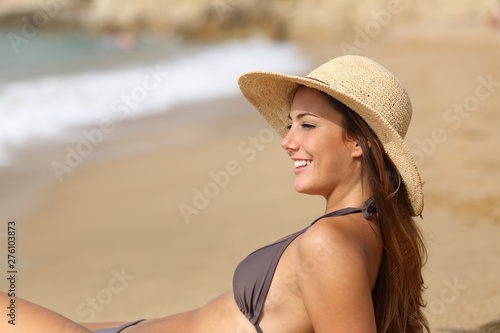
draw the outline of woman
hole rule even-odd
[[[358,56],[344,56],[332,60],[316,69],[305,78],[266,72],[253,72],[242,75],[238,82],[244,95],[283,138],[281,145],[293,161],[296,176],[294,186],[298,192],[323,196],[326,200],[326,213],[304,229],[254,252],[241,262],[234,273],[233,290],[218,297],[200,309],[172,316],[129,323],[88,324],[78,325],[51,311],[21,300],[16,300],[19,313],[25,313],[15,328],[20,332],[145,332],[220,332],[224,333],[245,332],[287,333],[324,332],[428,332],[427,323],[421,311],[423,282],[421,272],[425,256],[423,241],[412,217],[420,215],[423,208],[422,184],[415,164],[403,141],[411,118],[411,105],[407,93],[390,72],[370,59]],[[3,321],[1,331],[17,331]],[[8,304],[8,298],[3,294],[2,303]]]

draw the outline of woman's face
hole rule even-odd
[[[301,193],[321,195],[328,199],[335,193],[341,196],[347,195],[360,179],[360,163],[361,149],[355,140],[343,140],[342,115],[332,107],[326,96],[316,90],[302,86],[296,92],[289,115],[290,122],[289,131],[280,144],[288,153],[294,162],[294,172],[296,176],[294,184],[295,190]]]

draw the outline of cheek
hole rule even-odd
[[[349,153],[345,146],[343,142],[334,142],[330,141],[330,142],[324,144],[321,148],[323,152],[322,157],[320,161],[321,166],[328,172],[339,172],[344,166],[348,165],[349,161]]]

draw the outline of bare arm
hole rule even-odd
[[[13,314],[12,318],[5,316],[0,322],[0,332],[11,333],[65,333],[69,332],[74,333],[91,333],[90,330],[74,322],[63,316],[52,311],[19,298],[12,298],[0,291],[0,308],[5,309],[10,306],[12,310],[8,310]],[[9,322],[10,319],[14,321]]]

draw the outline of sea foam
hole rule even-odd
[[[96,124],[104,118],[118,121],[124,114],[115,111],[120,107],[128,106],[126,118],[139,117],[157,112],[165,112],[177,105],[230,96],[239,94],[237,83],[237,77],[244,72],[254,70],[268,70],[301,75],[309,66],[307,61],[293,44],[257,39],[250,39],[208,45],[204,47],[193,48],[179,57],[146,63],[136,63],[112,68],[33,78],[0,84],[0,164],[9,163],[9,150],[36,138],[68,138],[72,128]]]

